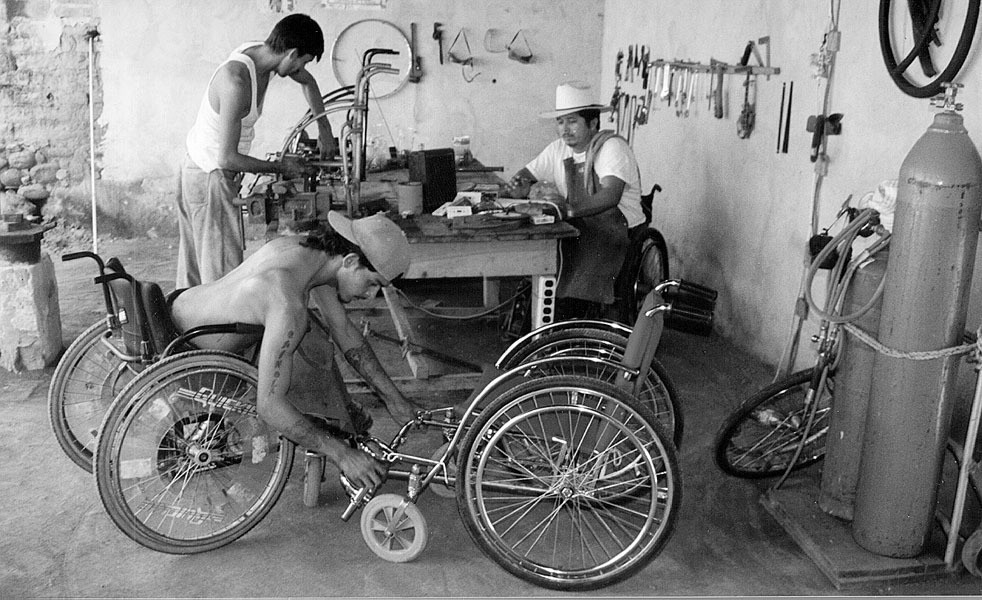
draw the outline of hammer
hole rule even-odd
[[[433,29],[432,38],[438,42],[439,48],[439,58],[440,64],[444,64],[443,54],[442,37],[442,23],[436,22],[435,21]]]

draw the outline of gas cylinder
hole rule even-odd
[[[897,203],[877,337],[885,346],[901,351],[931,351],[959,345],[964,329],[982,208],[982,160],[966,130],[954,100],[955,86],[948,86],[943,109],[904,159],[899,174]],[[904,559],[922,553],[932,530],[940,473],[949,428],[960,356],[921,361],[876,354],[855,500],[852,534],[856,542],[871,553]]]
[[[876,351],[854,336],[843,332],[840,339],[839,364],[835,374],[832,409],[826,437],[826,449],[822,472],[819,506],[824,512],[846,520],[852,520],[856,485],[858,477],[864,431]],[[859,310],[870,302],[885,274],[888,255],[887,250],[881,250],[857,270],[850,281],[843,300],[842,314],[851,314]],[[881,296],[871,308],[852,323],[865,331],[876,332],[880,322]]]

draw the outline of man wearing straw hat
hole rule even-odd
[[[636,159],[627,141],[613,132],[599,129],[600,115],[611,108],[597,102],[589,85],[578,81],[570,81],[557,86],[555,111],[541,113],[542,118],[554,118],[559,137],[514,175],[504,193],[516,198],[527,198],[534,182],[552,182],[563,197],[567,220],[580,231],[579,237],[563,240],[561,247],[563,262],[557,288],[556,320],[602,317],[614,300],[614,283],[623,263],[629,239],[629,229],[644,224],[645,220],[640,201],[640,175]]]

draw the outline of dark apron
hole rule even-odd
[[[606,211],[586,217],[573,217],[567,221],[579,231],[579,237],[562,239],[560,246],[562,269],[557,288],[557,298],[569,297],[607,304],[614,303],[614,282],[624,262],[629,241],[627,221],[618,207],[614,206]],[[583,190],[583,175],[577,171],[572,158],[564,160],[568,197],[572,197]]]

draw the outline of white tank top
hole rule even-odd
[[[249,114],[241,120],[241,131],[238,149],[239,154],[248,154],[255,135],[254,126],[261,114],[261,104],[257,103],[257,81],[255,64],[251,58],[242,52],[248,48],[260,45],[264,42],[249,42],[238,47],[231,54],[216,70],[211,79],[202,99],[196,119],[186,138],[186,143],[188,155],[198,167],[207,173],[219,168],[218,162],[219,140],[219,115],[212,107],[209,101],[209,88],[218,71],[228,62],[235,61],[245,64],[249,71],[251,87],[251,99]]]

